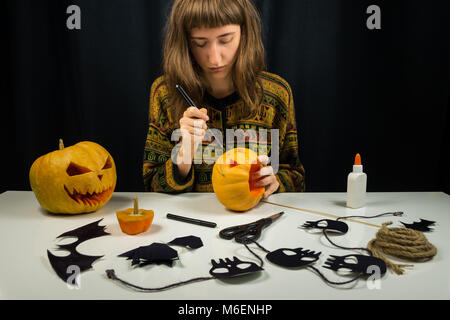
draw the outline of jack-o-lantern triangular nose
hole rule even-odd
[[[102,180],[103,175],[98,175],[99,180]]]

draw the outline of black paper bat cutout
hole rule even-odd
[[[428,227],[431,226],[435,224],[437,222],[421,219],[420,218],[420,222],[415,222],[411,224],[407,224],[403,222],[400,222],[407,228],[412,229],[423,232],[433,231],[434,230]]]
[[[81,254],[75,249],[78,245],[85,241],[110,234],[104,231],[105,226],[100,226],[98,225],[103,219],[97,221],[78,228],[64,233],[57,237],[57,239],[65,237],[76,237],[78,241],[64,245],[58,245],[58,248],[69,251],[70,255],[61,257],[53,255],[48,249],[47,252],[48,258],[51,265],[56,273],[63,281],[67,282],[68,278],[73,275],[73,267],[78,267],[80,272],[93,268],[92,267],[92,263],[96,260],[104,256],[90,256]]]
[[[161,243],[153,243],[148,246],[142,246],[119,255],[119,257],[126,257],[130,260],[132,260],[132,266],[137,265],[140,267],[145,266],[151,264],[164,264],[168,266],[172,267],[173,261],[178,259],[178,255],[177,251],[171,248],[167,244]]]
[[[199,237],[193,236],[185,236],[187,237],[183,237],[177,238],[168,243],[168,244],[181,246],[193,249],[197,249],[203,246],[203,242],[202,241]]]
[[[380,274],[385,274],[387,269],[386,264],[384,261],[378,258],[371,256],[352,254],[344,256],[339,256],[331,255],[326,261],[323,267],[329,269],[336,271],[343,269],[348,269],[354,272],[362,273],[368,275],[373,275],[373,269],[368,267],[378,266]],[[356,262],[352,261],[355,258]]]
[[[282,248],[271,252],[266,255],[266,258],[270,261],[275,264],[283,267],[294,268],[306,266],[311,264],[318,260],[321,252],[316,253],[315,251],[305,250],[302,248],[290,249],[286,248]],[[289,255],[285,253],[286,251],[295,253],[293,255]]]
[[[252,262],[239,260],[235,255],[232,260],[225,258],[225,260],[221,259],[217,263],[215,260],[211,260],[212,267],[209,272],[212,276],[219,279],[230,278],[245,275],[252,273],[257,272],[264,270],[264,269]],[[226,272],[220,272],[224,270]]]
[[[306,223],[302,225],[302,228],[309,229],[319,229],[331,231],[339,232],[343,234],[347,233],[348,229],[348,225],[345,223],[340,221],[325,219],[321,219],[323,220],[313,221],[306,221]]]

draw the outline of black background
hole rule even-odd
[[[299,135],[300,157],[306,169],[307,192],[342,192],[346,190],[346,178],[351,169],[355,153],[361,153],[365,171],[368,175],[368,191],[450,191],[449,149],[450,137],[449,75],[450,71],[449,32],[450,17],[448,1],[310,0],[256,0],[256,4],[262,16],[268,71],[278,74],[288,81],[293,89]],[[141,166],[147,129],[148,105],[151,82],[161,74],[161,49],[164,24],[171,2],[167,0],[48,0],[1,1],[3,45],[2,72],[2,161],[1,192],[8,190],[29,190],[28,170],[36,158],[58,148],[58,138],[63,138],[67,146],[86,140],[94,141],[105,147],[113,156],[117,165],[118,181],[116,191],[143,191]],[[368,30],[366,8],[374,3],[381,8],[382,30]],[[81,8],[81,30],[67,30],[67,6],[75,4]]]

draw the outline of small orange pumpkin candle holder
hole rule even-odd
[[[136,196],[134,199],[134,208],[130,208],[122,211],[117,211],[116,213],[119,224],[122,231],[123,232],[130,235],[134,235],[145,232],[149,229],[154,217],[154,211],[150,210],[138,209],[138,200]]]

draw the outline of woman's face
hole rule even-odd
[[[239,47],[241,34],[241,29],[239,25],[228,25],[216,28],[195,28],[191,30],[190,38],[191,46],[191,51],[196,61],[203,71],[207,80],[215,80],[226,79],[230,74],[236,59],[236,54]]]

